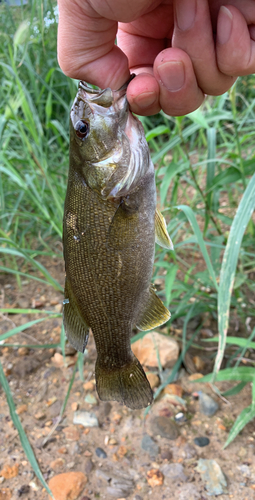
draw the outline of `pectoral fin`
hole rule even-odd
[[[63,313],[63,322],[67,339],[75,349],[83,353],[88,341],[89,332],[89,328],[86,322],[82,316],[80,312],[68,281],[66,279],[65,288],[65,295]]]
[[[135,234],[138,229],[138,208],[131,202],[123,200],[116,212],[113,218],[109,228],[109,233],[108,238],[109,246],[120,250],[127,247],[129,244],[129,242],[134,240]]]
[[[165,307],[163,303],[156,294],[154,290],[152,285],[151,285],[147,302],[145,307],[138,318],[136,325],[138,329],[143,331],[150,330],[163,324],[170,319],[171,315],[167,308]]]
[[[170,237],[168,233],[165,219],[158,209],[156,209],[155,216],[155,240],[161,247],[172,250],[174,249],[174,247]]]

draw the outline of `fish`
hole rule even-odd
[[[89,328],[93,332],[97,353],[95,368],[96,388],[100,401],[114,400],[132,409],[145,408],[153,402],[153,393],[142,366],[131,350],[130,341],[134,327],[142,331],[154,329],[169,320],[170,313],[158,296],[151,281],[154,262],[155,240],[165,248],[172,249],[172,243],[167,231],[165,219],[156,207],[156,191],[154,169],[142,124],[130,111],[126,95],[127,84],[118,90],[104,89],[96,90],[81,81],[70,114],[70,155],[69,172],[63,219],[63,242],[66,277],[63,306],[63,323],[67,339],[77,351],[84,352],[88,340]]]

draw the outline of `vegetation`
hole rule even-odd
[[[184,317],[183,340],[185,345],[187,325],[191,318],[205,313],[218,322],[219,344],[212,381],[234,379],[240,382],[235,390],[241,390],[245,383],[252,382],[252,403],[238,418],[229,435],[227,445],[255,415],[255,383],[252,368],[232,365],[219,372],[224,353],[230,317],[235,313],[245,326],[248,317],[253,327],[255,323],[254,295],[255,285],[254,219],[252,215],[255,204],[255,152],[253,146],[255,130],[255,75],[239,80],[230,92],[216,98],[208,98],[200,109],[185,117],[171,118],[162,112],[157,116],[141,118],[156,168],[156,179],[159,196],[159,203],[168,223],[168,229],[174,243],[175,251],[156,249],[154,280],[164,280],[161,294],[172,314],[168,327],[179,317]],[[6,4],[0,4],[0,65],[1,69],[0,104],[0,250],[2,255],[1,272],[15,274],[19,287],[22,278],[39,280],[58,290],[63,289],[41,263],[41,256],[62,256],[59,244],[61,240],[63,204],[67,182],[68,162],[68,134],[69,110],[77,88],[77,82],[65,77],[59,68],[56,57],[57,9],[52,0],[29,0],[29,4],[19,7],[11,7]],[[13,419],[15,415],[9,387],[0,365],[0,380],[6,393]],[[32,450],[27,446],[25,434],[15,417],[24,448],[33,465]],[[8,331],[1,338],[2,342],[22,328]],[[243,342],[251,342],[255,334],[255,328],[248,338]],[[250,344],[240,345],[237,355]],[[233,339],[232,344],[237,345],[239,340]],[[50,313],[43,311],[47,320]],[[26,329],[34,323],[21,326]],[[60,343],[64,347],[64,334]]]

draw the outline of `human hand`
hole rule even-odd
[[[128,86],[127,95],[132,111],[141,115],[152,115],[162,110],[170,115],[183,115],[196,109],[203,102],[204,94],[219,95],[228,90],[238,76],[255,72],[255,0],[129,0],[107,0],[59,0],[59,11],[60,15],[58,41],[58,54],[60,67],[70,77],[85,80],[102,88],[109,86],[115,90],[128,80],[131,71],[138,75]],[[117,31],[118,47],[114,44]]]

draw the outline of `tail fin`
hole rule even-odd
[[[110,369],[100,366],[100,360],[97,360],[95,374],[96,372],[96,387],[100,399],[104,401],[114,400],[124,404],[131,409],[140,409],[146,407],[152,403],[153,399],[153,393],[144,371],[140,363],[134,355],[131,362],[121,367]]]

